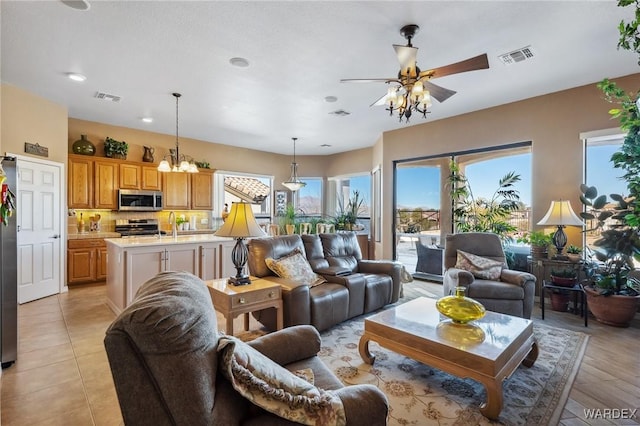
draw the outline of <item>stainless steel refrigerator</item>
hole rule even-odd
[[[11,366],[17,358],[17,340],[18,336],[17,323],[17,227],[15,210],[12,215],[7,214],[16,205],[13,196],[16,190],[16,159],[11,157],[0,157],[0,161],[5,177],[1,187],[0,198],[0,313],[1,320],[0,327],[0,353],[2,369]]]

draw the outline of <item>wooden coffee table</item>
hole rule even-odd
[[[491,419],[497,419],[503,405],[503,395],[502,384],[520,364],[531,367],[538,357],[538,347],[533,335],[533,321],[488,311],[482,319],[466,325],[456,324],[440,315],[436,308],[434,299],[421,297],[367,318],[364,324],[364,333],[359,342],[359,352],[364,361],[369,364],[374,364],[375,358],[369,350],[369,341],[375,341],[381,346],[461,378],[471,378],[483,384],[487,393],[487,400],[480,408],[483,415]]]
[[[233,335],[233,319],[239,315],[244,313],[244,329],[248,331],[249,323],[249,313],[260,310],[272,307],[277,310],[277,330],[283,329],[283,304],[281,296],[281,288],[279,284],[257,278],[251,277],[252,282],[247,285],[234,286],[227,283],[227,279],[219,279],[206,281],[212,300],[215,309],[221,313],[226,319],[226,335]]]

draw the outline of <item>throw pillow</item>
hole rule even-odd
[[[477,278],[491,280],[499,280],[503,266],[502,262],[468,253],[461,250],[457,250],[457,260],[455,268],[466,270],[472,273]]]
[[[223,336],[219,339],[218,350],[220,357],[220,368],[223,374],[231,383],[234,389],[254,404],[274,414],[291,421],[308,425],[346,425],[346,419],[343,405],[341,399],[332,392],[319,389],[312,384],[279,365],[258,351],[238,339],[231,336]]]
[[[312,287],[327,282],[324,278],[314,272],[303,254],[297,248],[293,252],[279,259],[267,258],[265,260],[267,267],[280,277],[307,284]]]

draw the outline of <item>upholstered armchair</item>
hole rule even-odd
[[[218,332],[216,316],[208,290],[202,280],[186,272],[169,272],[160,274],[140,286],[134,301],[119,315],[108,329],[104,342],[125,425],[293,425],[298,423],[273,414],[272,406],[262,408],[265,398],[270,405],[275,400],[282,405],[281,412],[285,417],[300,409],[325,418],[328,412],[339,412],[348,425],[385,425],[388,412],[386,395],[372,385],[343,386],[317,356],[322,341],[314,327],[304,325],[287,328],[256,339],[247,344]],[[295,375],[292,371],[314,377],[313,384]],[[306,389],[304,394],[290,392],[292,384]],[[278,387],[268,378],[275,374],[281,380]],[[331,401],[331,408],[327,409],[326,401]],[[259,365],[267,366],[260,371],[258,376]]]
[[[529,319],[533,310],[536,277],[532,274],[508,269],[505,256],[500,239],[495,233],[460,233],[446,236],[444,259],[445,272],[443,279],[444,295],[453,294],[455,287],[460,286],[466,287],[466,295],[482,303],[487,310]],[[497,279],[480,279],[468,270],[456,267],[459,260],[458,250],[495,261],[500,262],[502,266]]]

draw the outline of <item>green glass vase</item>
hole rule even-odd
[[[93,143],[87,139],[87,135],[81,135],[81,139],[78,140],[73,143],[72,149],[75,154],[87,155],[91,156],[95,155],[96,149]]]
[[[465,296],[466,287],[455,287],[455,295],[446,296],[441,298],[436,301],[436,307],[441,314],[449,318],[455,323],[464,324],[482,318],[485,314],[486,310],[482,304],[475,300]]]

